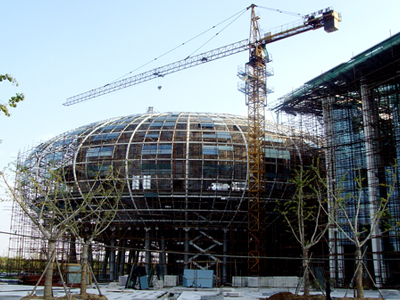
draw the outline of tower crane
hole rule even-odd
[[[261,35],[258,22],[259,18],[254,11],[257,5],[253,4],[246,8],[251,10],[250,35],[247,39],[187,58],[158,68],[107,84],[103,86],[68,98],[63,105],[68,106],[94,98],[135,85],[144,82],[171,74],[189,68],[245,51],[249,51],[249,61],[246,65],[244,76],[246,78],[244,91],[248,108],[248,133],[247,137],[248,151],[248,275],[259,275],[260,269],[260,256],[262,252],[260,239],[262,231],[260,224],[260,200],[265,192],[264,148],[265,132],[265,110],[267,94],[266,80],[267,74],[266,65],[269,61],[265,48],[267,44],[300,34],[305,32],[322,28],[327,32],[333,32],[338,30],[338,22],[342,21],[339,14],[331,8],[325,9],[305,16],[301,23],[286,28],[281,27],[276,31]]]

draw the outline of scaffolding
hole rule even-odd
[[[37,171],[39,166],[43,175],[50,161],[64,168],[66,182],[76,197],[83,197],[86,189],[97,180],[92,174],[104,174],[111,168],[120,170],[121,179],[126,182],[115,220],[92,244],[92,254],[98,280],[115,280],[122,275],[128,274],[133,266],[143,265],[148,275],[156,265],[158,273],[162,275],[174,274],[180,276],[186,268],[208,269],[219,275],[218,282],[224,283],[231,282],[232,276],[247,276],[248,205],[247,200],[247,118],[226,114],[198,113],[153,113],[120,117],[94,123],[72,130],[43,143],[20,156],[20,162]],[[282,220],[275,209],[277,202],[291,199],[295,190],[290,182],[291,171],[301,164],[310,163],[312,155],[320,152],[322,140],[310,133],[269,122],[265,122],[265,191],[260,200],[260,209],[263,215],[260,225],[265,229],[261,241],[276,240],[268,248],[262,263],[269,266],[261,270],[266,275],[299,275],[299,261],[276,260],[272,258],[292,255],[300,252],[299,247],[291,245],[291,241],[282,237],[287,235],[286,230],[280,225]],[[42,239],[35,239],[32,245],[21,237],[41,237],[37,232],[31,232],[28,220],[14,208],[12,227],[19,235],[11,238],[10,253],[29,259],[44,247]],[[73,237],[66,235],[59,246],[60,260],[76,263],[79,259],[80,247]],[[27,270],[21,266],[19,270]]]
[[[336,190],[340,184],[344,194],[357,192],[357,178],[362,178],[362,192],[361,207],[348,206],[348,213],[354,217],[359,207],[359,226],[369,226],[373,216],[377,210],[376,206],[380,197],[386,197],[389,187],[395,187],[389,206],[389,214],[392,218],[383,220],[390,223],[400,219],[399,176],[395,166],[399,160],[400,123],[399,118],[400,83],[399,79],[400,53],[400,34],[397,34],[354,57],[349,61],[334,68],[309,81],[303,86],[281,98],[275,110],[286,114],[304,124],[304,120],[318,120],[325,143],[327,179],[331,190]],[[373,274],[377,286],[394,286],[399,280],[399,262],[398,258],[400,245],[399,228],[386,231],[381,224],[365,248],[366,254],[364,263]],[[348,285],[354,271],[354,247],[343,234],[332,228],[329,234],[330,247],[331,273],[339,287]],[[388,174],[397,172],[395,181]],[[364,283],[372,285],[367,276]]]

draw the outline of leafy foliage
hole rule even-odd
[[[8,108],[9,107],[15,108],[19,102],[24,101],[25,97],[23,93],[17,93],[9,99],[7,103],[5,104],[0,103],[0,111],[4,113],[5,116],[10,116],[10,114]],[[8,81],[13,84],[13,85],[18,86],[18,82],[12,76],[8,74],[3,74],[5,75],[0,74],[0,82],[4,81]]]

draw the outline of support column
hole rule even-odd
[[[136,257],[136,250],[131,249],[135,247],[134,241],[132,239],[130,242],[130,247],[128,259],[128,263],[127,274],[130,274],[131,272],[131,268],[133,268],[135,263]]]
[[[110,249],[108,248],[106,248],[103,262],[102,271],[102,279],[107,281],[107,277],[106,279],[107,273],[107,269],[108,263],[110,256]]]
[[[77,263],[76,243],[76,239],[75,236],[71,235],[70,243],[69,260],[70,263]]]
[[[368,189],[368,198],[370,212],[370,216],[372,219],[376,212],[376,203],[378,199],[378,194],[377,192],[379,184],[378,173],[378,167],[376,163],[376,151],[374,143],[374,126],[377,122],[374,112],[375,112],[375,108],[368,95],[368,86],[362,79],[361,86],[361,94],[363,117],[363,121],[365,140],[365,144],[367,167]],[[382,242],[381,233],[378,225],[376,227],[371,240],[373,255],[373,259],[375,276],[375,280],[378,287],[381,287],[386,278],[385,265],[383,261],[382,252],[383,247]]]
[[[167,273],[166,262],[165,243],[165,239],[164,236],[161,236],[160,246],[161,250],[160,257],[159,256],[159,261],[161,266],[162,274],[159,274],[160,278],[160,280],[164,280],[164,275],[168,274]]]
[[[150,235],[151,231],[151,228],[144,228],[145,232],[145,264],[146,274],[148,275],[150,274],[151,264],[151,242]]]
[[[222,277],[222,283],[223,285],[226,284],[227,280],[227,265],[228,239],[228,229],[224,229],[223,240],[223,258]]]
[[[116,279],[115,266],[116,250],[115,252],[116,240],[113,238],[111,241],[110,258],[110,263],[109,267],[110,271],[110,281],[114,281]]]
[[[184,228],[185,232],[184,250],[184,268],[187,269],[189,268],[189,230],[191,229],[187,228]]]
[[[119,250],[119,276],[123,276],[124,275],[125,257],[125,251],[127,243],[127,242],[124,238],[121,242],[122,246],[122,249]]]
[[[322,102],[324,124],[324,128],[326,155],[327,182],[329,191],[334,192],[336,189],[336,172],[335,141],[334,139],[335,135],[334,116],[333,105],[336,99],[335,96],[327,96]],[[343,284],[345,275],[344,272],[344,264],[343,247],[339,243],[339,234],[338,230],[334,225],[328,230],[329,240],[329,249],[330,253],[329,268],[331,274],[331,278],[334,278],[338,284]],[[331,193],[328,193],[328,209],[331,213],[336,204]]]

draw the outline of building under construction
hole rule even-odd
[[[150,272],[153,265],[158,265],[158,272],[162,274],[182,275],[184,269],[204,269],[213,270],[219,283],[231,282],[233,276],[247,276],[248,258],[248,169],[247,146],[248,118],[225,114],[199,113],[146,113],[101,121],[69,131],[39,145],[19,158],[20,165],[44,178],[50,168],[64,168],[65,183],[69,186],[76,198],[84,199],[85,191],[111,168],[121,170],[120,175],[125,184],[117,215],[110,227],[94,240],[92,252],[96,261],[98,279],[114,280],[128,272],[129,266],[141,264]],[[279,213],[275,209],[278,202],[292,199],[296,189],[290,182],[291,171],[300,165],[309,164],[312,158],[320,153],[323,143],[321,139],[289,127],[266,122],[264,151],[265,159],[265,192],[260,200],[261,254],[270,258],[261,260],[264,266],[259,275],[301,275],[300,260],[278,259],[284,257],[300,258],[300,249],[287,232]],[[22,213],[18,214],[16,210],[13,214],[12,232],[17,231],[20,235],[11,239],[10,251],[29,260],[42,260],[40,253],[46,254],[46,242],[41,240],[29,241],[27,236],[40,237],[31,227]],[[72,235],[67,235],[58,243],[59,261],[76,262],[80,249]],[[39,194],[30,192],[25,195],[27,203],[36,203]]]
[[[182,275],[184,269],[213,269],[219,282],[230,283],[232,276],[244,276],[248,274],[249,248],[255,246],[262,257],[259,275],[301,275],[301,261],[289,258],[300,258],[300,248],[295,239],[288,234],[276,209],[277,203],[292,200],[297,188],[290,182],[293,170],[300,166],[307,166],[324,150],[328,187],[345,195],[360,192],[359,201],[348,207],[348,214],[358,220],[357,226],[368,231],[377,208],[378,199],[385,197],[392,188],[385,223],[374,231],[374,236],[363,248],[365,269],[373,274],[371,279],[365,270],[365,282],[372,280],[379,286],[393,286],[399,283],[399,228],[393,227],[400,220],[399,177],[396,165],[400,155],[399,94],[400,33],[311,80],[298,89],[282,98],[276,110],[289,116],[290,126],[265,123],[265,133],[249,139],[251,119],[225,114],[199,113],[152,113],[116,118],[87,125],[61,135],[20,156],[20,163],[40,175],[46,174],[46,168],[54,164],[64,167],[66,183],[78,197],[84,194],[86,188],[95,182],[95,174],[105,174],[111,168],[122,170],[125,187],[114,223],[93,243],[93,252],[100,262],[97,274],[99,278],[113,280],[127,272],[129,266],[141,264],[150,272],[153,265],[159,265],[158,273]],[[353,277],[355,261],[354,257],[355,247],[346,236],[346,229],[341,232],[332,226],[325,246],[319,245],[312,258],[318,258],[323,268],[329,268],[337,286],[347,286]],[[45,242],[31,243],[12,236],[10,250],[24,258],[40,260],[40,252],[46,253]],[[249,153],[261,154],[263,162],[255,174],[264,176],[256,189],[257,210],[250,208],[249,187],[249,166],[262,160],[249,157]],[[60,259],[75,261],[79,248],[72,236],[66,236],[59,243]],[[29,231],[24,215],[16,212],[13,216],[13,225],[23,237],[39,237],[37,233]],[[251,51],[248,66],[265,72],[265,58],[261,53],[264,45],[260,45],[259,65],[250,65],[255,61]],[[253,83],[254,93],[247,88],[248,97],[265,88],[265,77],[258,81],[245,81],[250,87]],[[249,232],[249,223],[260,227],[255,232],[260,235],[258,243],[253,243]],[[264,99],[250,98],[252,104],[265,104]],[[262,124],[255,129],[264,128],[264,116],[253,119]],[[254,72],[249,76],[247,80],[263,77]],[[250,210],[252,217],[257,213],[257,221],[249,221]],[[257,143],[256,152],[248,150]],[[151,72],[152,76],[160,76],[160,73]],[[205,62],[204,56],[199,56],[200,61]],[[340,214],[336,222],[341,223]]]
[[[398,285],[400,278],[400,271],[399,253],[400,245],[399,228],[392,228],[400,220],[399,173],[396,168],[400,155],[400,118],[399,114],[400,88],[400,34],[397,34],[356,56],[347,62],[339,65],[311,80],[296,90],[282,98],[277,111],[287,113],[292,123],[299,122],[304,125],[311,120],[317,121],[324,129],[327,177],[332,190],[341,190],[342,195],[361,192],[360,205],[349,205],[348,214],[354,218],[358,218],[358,227],[368,229],[377,208],[378,198],[385,197],[393,187],[388,208],[390,208],[385,220],[389,224],[379,226],[370,242],[363,247],[364,263],[378,286]],[[333,229],[329,232],[331,273],[339,285],[348,284],[354,272],[354,257],[355,247],[343,233]],[[364,278],[366,282],[371,281],[365,270]],[[361,188],[356,182],[362,178]]]

